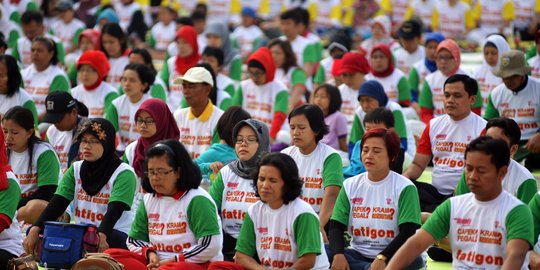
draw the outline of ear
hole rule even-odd
[[[477,99],[477,95],[471,95],[469,98],[470,104],[471,106],[475,103]]]
[[[506,174],[508,170],[508,166],[504,166],[502,167],[498,170],[498,174],[497,178],[501,183]]]
[[[510,156],[512,159],[514,155],[515,155],[519,148],[519,145],[517,144],[515,144],[511,146],[510,149]]]

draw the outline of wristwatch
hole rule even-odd
[[[387,257],[381,254],[378,254],[376,257],[377,260],[383,260],[381,261],[385,262],[387,261]]]

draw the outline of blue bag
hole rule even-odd
[[[75,224],[59,222],[45,222],[40,256],[40,265],[52,268],[63,268],[68,269],[80,259],[84,256],[83,240],[89,226],[93,226],[94,225],[82,224]]]

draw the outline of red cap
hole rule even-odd
[[[341,66],[338,71],[339,74],[348,73],[360,73],[367,74],[370,72],[370,68],[368,63],[366,59],[362,54],[354,52],[347,52],[343,57],[341,62]]]

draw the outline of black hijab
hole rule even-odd
[[[112,124],[107,120],[100,118],[82,119],[76,139],[79,143],[84,134],[90,134],[99,140],[104,149],[103,154],[99,159],[93,162],[83,161],[81,166],[80,175],[82,182],[82,188],[88,195],[93,196],[97,194],[110,179],[115,171],[122,162],[115,153],[115,140],[116,133]]]

